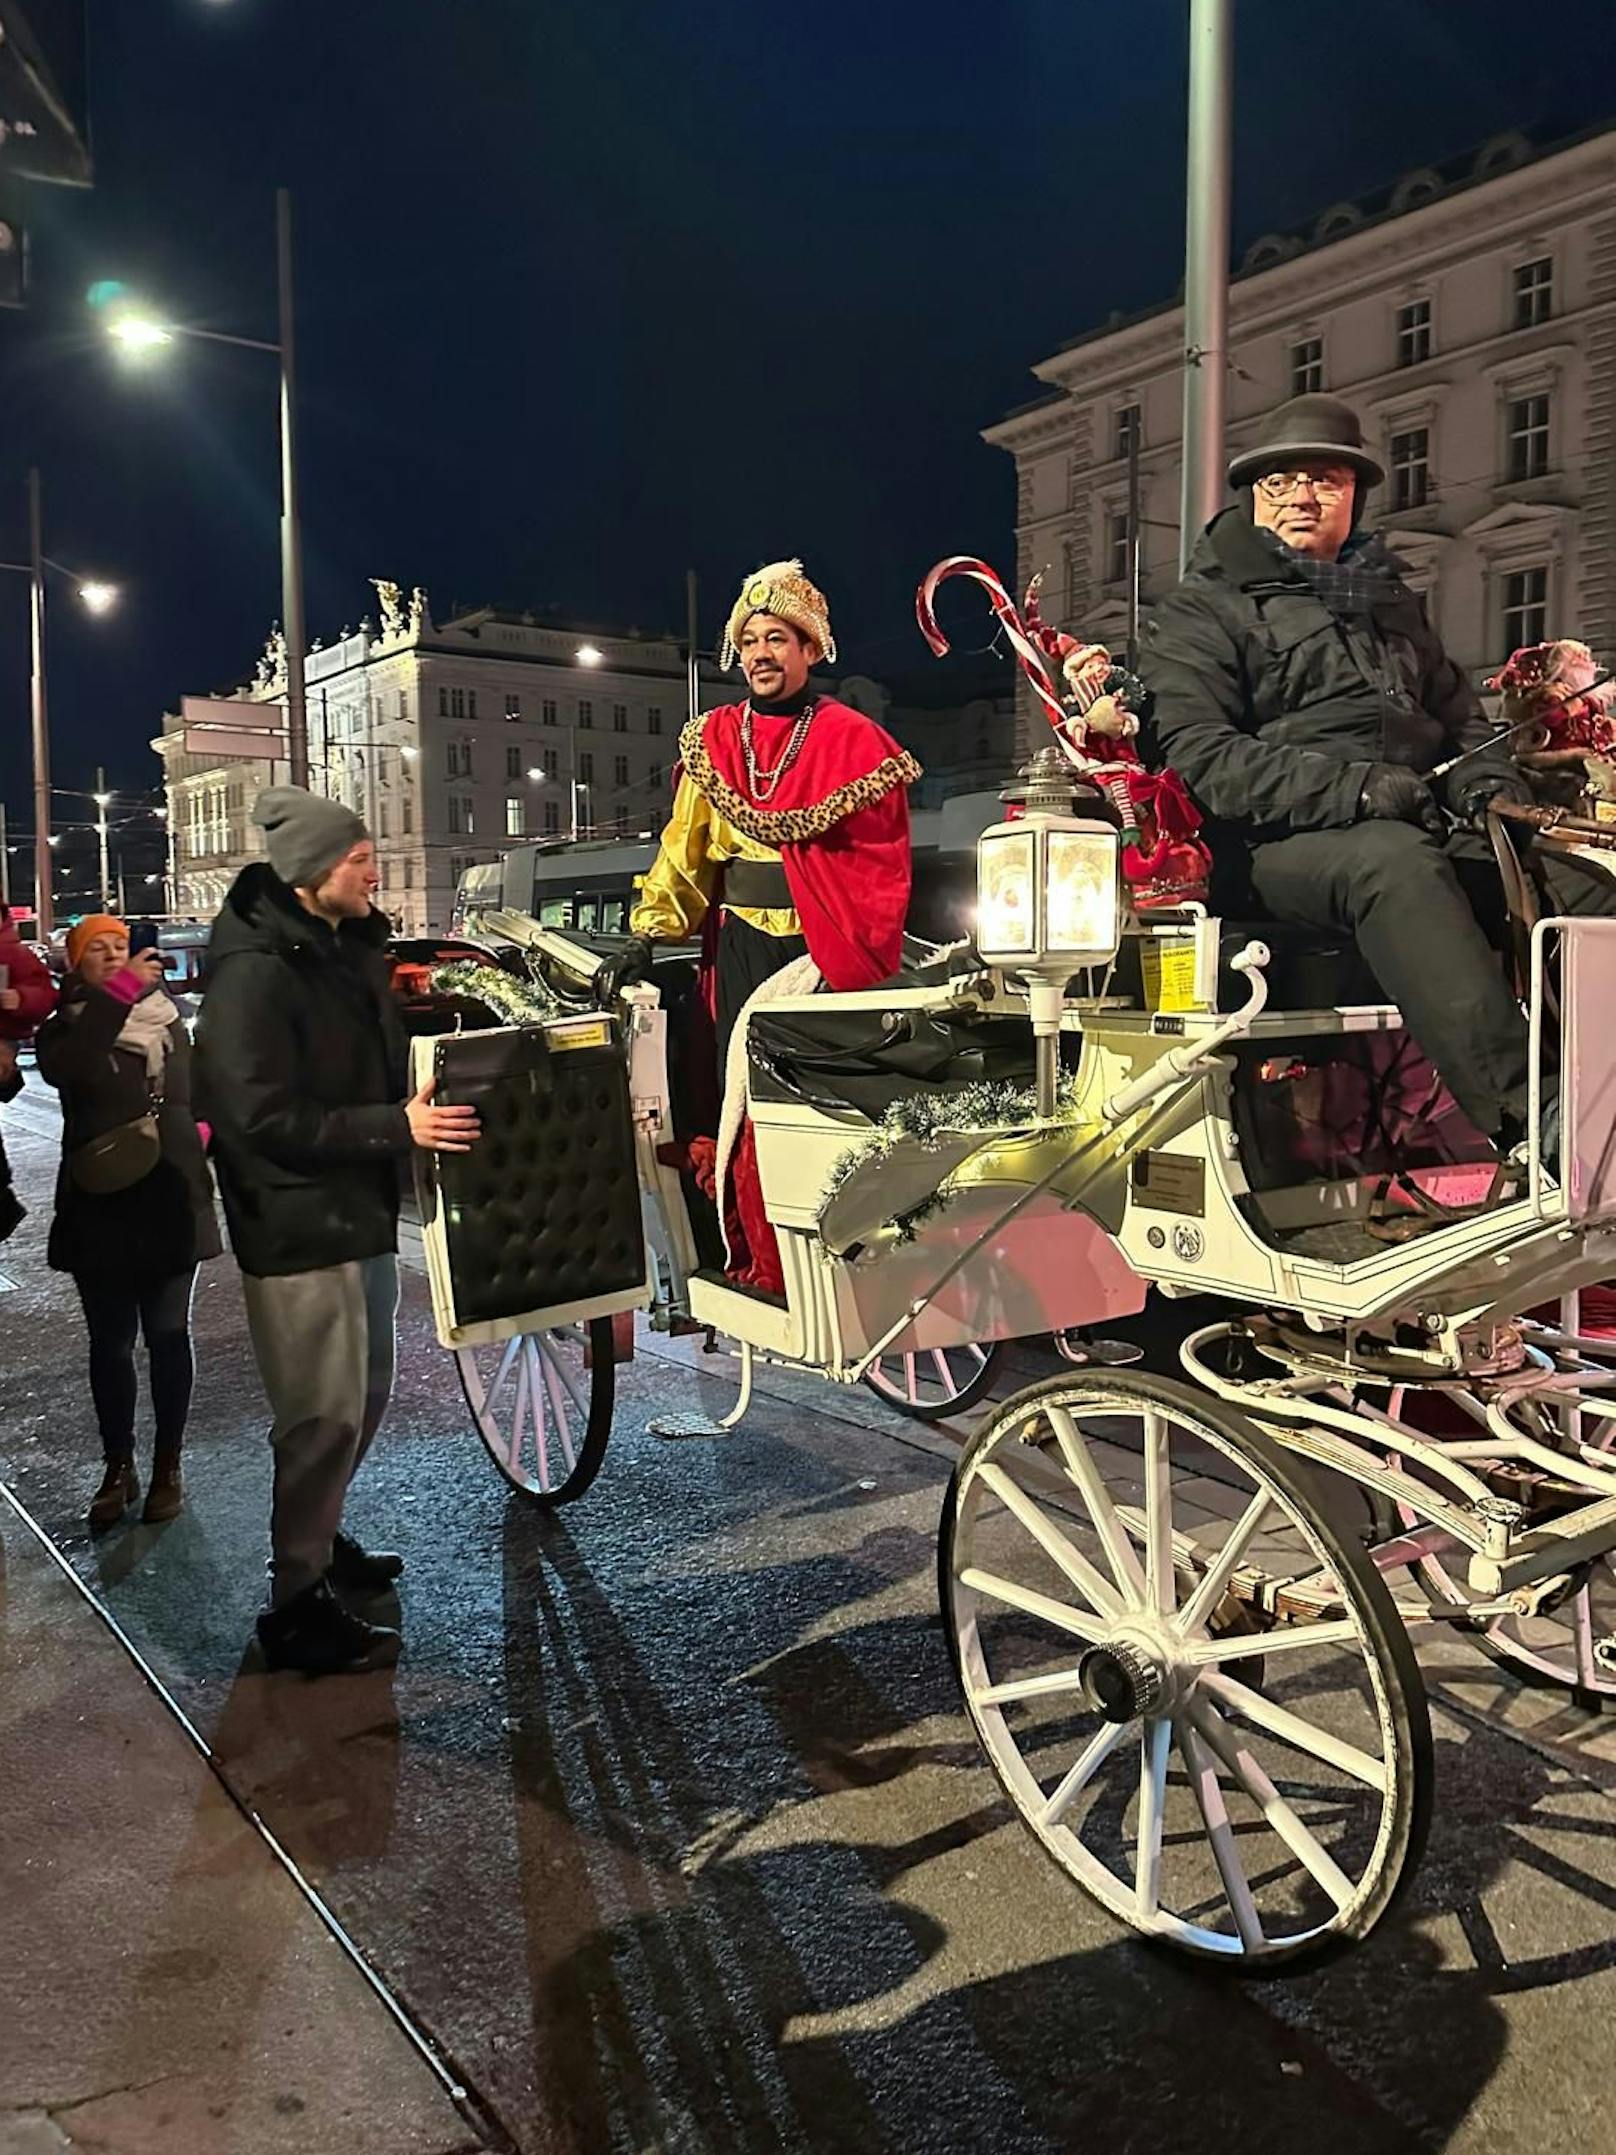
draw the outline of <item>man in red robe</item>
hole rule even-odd
[[[703,937],[723,1080],[735,1021],[752,994],[791,965],[794,988],[821,981],[842,993],[873,986],[897,971],[911,879],[907,786],[921,775],[916,760],[875,722],[814,688],[811,667],[836,656],[827,603],[796,560],[768,564],[747,579],[729,616],[720,661],[727,670],[739,661],[749,694],[690,720],[681,737],[681,772],[672,813],[630,924],[636,942],[611,971],[619,982],[644,969],[649,942]],[[762,1213],[748,1124],[730,1167],[749,1254],[731,1269],[744,1283],[779,1291],[781,1279],[775,1242]]]

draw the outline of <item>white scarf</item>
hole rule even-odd
[[[116,1045],[140,1054],[145,1058],[148,1079],[154,1084],[160,1079],[172,1042],[168,1029],[178,1021],[180,1014],[177,1007],[161,988],[154,988],[130,1006],[128,1015],[117,1037]]]

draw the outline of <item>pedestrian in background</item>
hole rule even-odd
[[[341,1530],[344,1500],[388,1405],[394,1375],[397,1223],[402,1163],[412,1148],[465,1150],[477,1133],[474,1109],[433,1107],[430,1086],[406,1100],[406,1046],[382,954],[391,926],[371,900],[378,883],[374,847],[359,817],[342,803],[287,786],[260,794],[253,815],[266,834],[268,860],[250,863],[234,881],[210,938],[198,1035],[204,1106],[215,1127],[215,1155],[233,1250],[241,1270],[255,1358],[272,1408],[271,1604],[256,1626],[268,1666],[318,1674],[383,1667],[397,1658],[399,1632],[367,1621],[341,1597],[366,1602],[390,1589],[404,1568],[398,1554],[368,1551]]]
[[[56,989],[47,967],[21,940],[8,908],[0,905],[0,1104],[11,1102],[22,1091],[24,1082],[17,1062],[17,1048],[27,1042],[56,1005]],[[7,1239],[27,1213],[15,1193],[3,1139],[0,1135],[0,1243]]]
[[[63,1153],[48,1244],[48,1263],[75,1279],[89,1336],[91,1389],[104,1453],[104,1476],[88,1508],[91,1530],[103,1530],[118,1521],[141,1494],[135,1461],[136,1339],[144,1338],[155,1428],[152,1470],[142,1516],[148,1523],[170,1520],[183,1509],[182,1446],[195,1374],[189,1319],[197,1266],[221,1251],[203,1139],[191,1106],[191,1049],[178,1009],[162,988],[162,961],[154,949],[131,956],[127,924],[111,916],[96,914],[78,922],[66,938],[70,968],[57,1009],[37,1035],[37,1066],[63,1100]]]

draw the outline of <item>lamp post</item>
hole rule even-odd
[[[1183,423],[1180,555],[1181,572],[1200,534],[1223,500],[1232,173],[1233,0],[1190,0]]]
[[[31,722],[33,763],[35,906],[38,937],[47,940],[54,926],[51,842],[51,791],[45,639],[45,570],[72,577],[72,572],[45,555],[43,548],[42,489],[37,467],[28,472],[29,560],[25,563],[0,562],[0,571],[24,575],[30,578],[31,668]],[[81,602],[94,614],[104,613],[117,601],[117,587],[102,581],[73,579],[78,585]]]
[[[305,617],[295,435],[295,355],[291,211],[289,190],[281,187],[276,194],[277,247],[278,339],[274,342],[161,321],[121,300],[108,317],[108,332],[129,354],[150,355],[180,336],[274,354],[279,362],[280,396],[282,625],[286,648],[287,757],[292,784],[307,787],[309,772],[305,683]]]
[[[98,813],[97,821],[100,901],[103,911],[110,906],[111,896],[109,862],[109,834],[108,811],[112,797],[106,789],[106,777],[104,767],[97,766],[97,789],[93,797]]]

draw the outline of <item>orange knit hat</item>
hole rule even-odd
[[[92,914],[78,921],[69,931],[66,938],[66,953],[70,967],[76,969],[85,946],[97,935],[112,934],[128,938],[129,932],[128,925],[122,920],[108,914]]]

